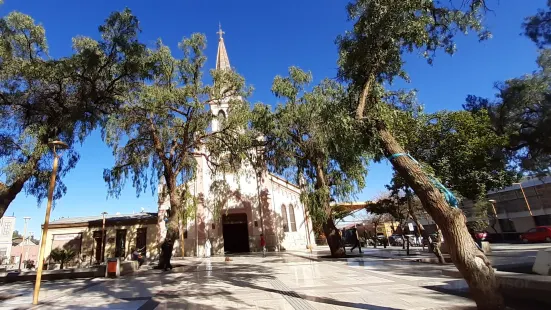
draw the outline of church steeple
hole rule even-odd
[[[219,30],[217,33],[219,36],[219,41],[217,55],[216,61],[216,65],[215,69],[218,70],[231,70],[229,59],[224,42],[223,35],[225,33],[222,29],[220,23],[219,26]]]

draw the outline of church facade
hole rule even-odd
[[[183,239],[186,256],[205,256],[205,244],[208,238],[212,246],[211,254],[238,253],[260,251],[260,235],[264,234],[268,251],[303,250],[315,244],[312,224],[305,207],[301,204],[299,187],[278,176],[265,171],[260,176],[256,175],[250,166],[244,165],[242,173],[235,175],[213,175],[210,170],[204,157],[197,156],[197,176],[188,187],[195,197],[199,197],[195,213],[185,224]],[[216,60],[216,70],[231,70],[230,64],[221,30]],[[214,201],[218,199],[211,190],[212,183],[222,179],[230,186],[231,192],[224,200],[222,208]],[[218,130],[218,119],[227,115],[229,107],[227,102],[217,102],[210,105],[210,111],[216,116],[212,121],[211,130]],[[159,240],[166,232],[163,220],[170,206],[168,197],[159,203]],[[180,254],[179,244],[182,240],[178,240],[175,245],[176,255]]]

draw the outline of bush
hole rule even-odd
[[[52,250],[49,257],[55,261],[60,263],[60,269],[63,269],[65,264],[75,258],[77,254],[74,250],[70,249],[65,249],[57,248]]]

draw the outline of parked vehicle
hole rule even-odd
[[[533,228],[524,233],[520,235],[520,239],[525,243],[532,242],[551,242],[551,226],[539,226],[534,228]]]
[[[487,234],[488,236],[487,232],[483,231],[481,232],[476,233],[476,238],[479,239],[483,241],[487,239]]]

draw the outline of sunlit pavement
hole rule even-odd
[[[392,260],[369,258],[354,258],[338,261],[317,261],[297,256],[292,253],[270,254],[266,258],[256,255],[233,256],[231,262],[225,262],[223,256],[204,259],[196,265],[170,272],[152,271],[117,279],[101,280],[71,294],[67,293],[45,301],[37,309],[472,309],[474,304],[471,300],[456,295],[466,289],[463,281],[445,277],[428,265]],[[10,309],[23,309],[29,307],[17,307],[13,304]]]
[[[258,309],[474,309],[474,303],[467,298],[467,287],[463,280],[446,277],[441,274],[442,270],[455,267],[418,263],[397,258],[379,258],[372,256],[355,257],[337,260],[323,258],[328,249],[320,247],[315,253],[299,252],[269,253],[266,259],[256,254],[231,256],[231,262],[225,262],[223,256],[204,259],[191,258],[180,262],[180,266],[169,272],[158,270],[144,270],[134,275],[115,279],[99,279],[44,282],[41,294],[41,303],[38,309]],[[0,309],[31,309],[32,282],[0,285],[0,293],[12,295],[10,299],[0,302]],[[509,257],[516,259],[531,256],[541,247],[549,245],[503,245],[496,248],[495,255],[502,258]],[[378,254],[372,249],[364,249],[365,255]]]

